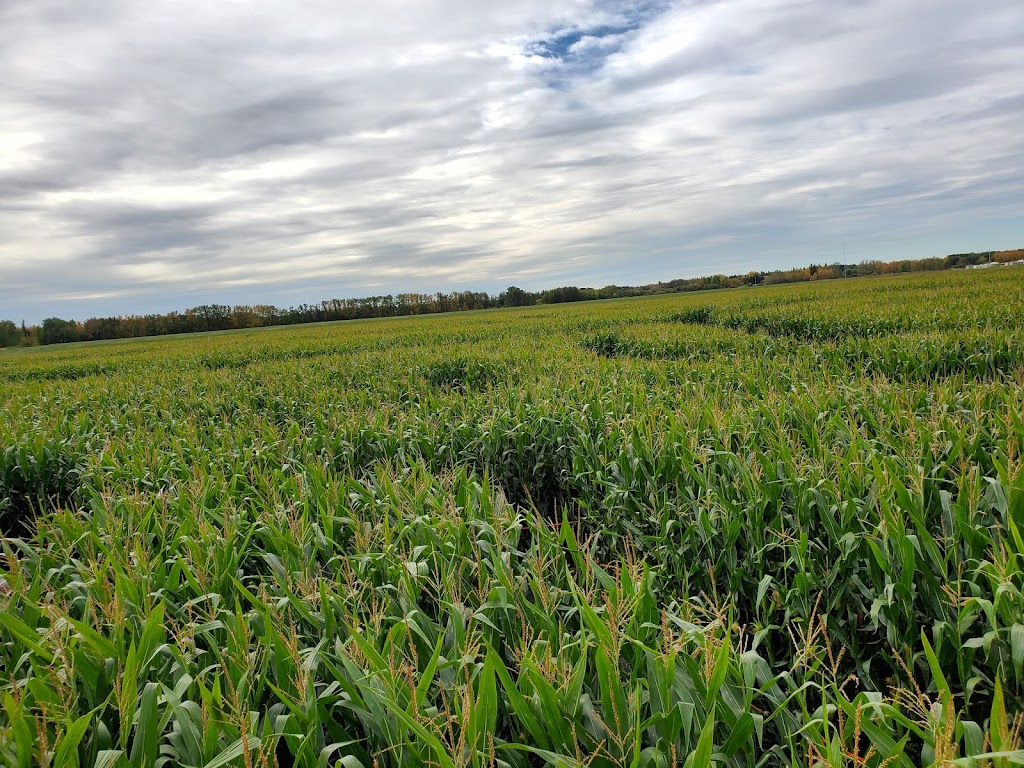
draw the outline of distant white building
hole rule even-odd
[[[1008,262],[989,262],[981,264],[969,265],[965,267],[969,270],[974,269],[980,269],[996,267],[1003,267],[1024,265],[1024,259]]]

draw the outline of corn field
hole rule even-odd
[[[611,768],[1012,766],[1024,757],[1024,270],[1007,268],[407,318],[19,350],[0,354],[0,759],[5,766],[324,768],[539,766]]]

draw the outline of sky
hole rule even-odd
[[[843,260],[912,258],[1024,246],[1024,3],[1017,0],[540,0],[376,0],[372,3],[268,0],[0,0],[0,317],[17,321],[178,310],[208,302],[295,305],[330,298],[390,293],[625,284]]]

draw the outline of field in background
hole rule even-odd
[[[988,754],[993,768],[1020,762],[1024,675],[1024,269],[1006,268],[219,334],[0,352],[0,528],[6,537],[0,577],[0,760],[9,765],[173,766],[594,766],[928,766]]]

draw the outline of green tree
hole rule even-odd
[[[527,292],[515,286],[509,286],[504,293],[504,305],[513,307],[520,306],[524,306],[531,303],[530,298]]]
[[[80,340],[80,330],[78,324],[72,320],[65,320],[58,318],[48,318],[43,321],[38,333],[39,343],[45,345],[49,344],[73,342]]]
[[[19,345],[22,335],[15,323],[8,320],[0,321],[0,347],[7,347]]]

